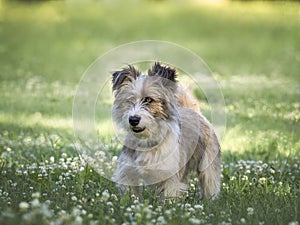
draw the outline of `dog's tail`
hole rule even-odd
[[[176,96],[177,100],[182,107],[187,108],[193,109],[194,111],[199,112],[199,105],[197,100],[190,92],[190,91],[182,86],[178,85],[177,90]]]

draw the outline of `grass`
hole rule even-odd
[[[0,175],[0,224],[178,224],[300,224],[300,183],[299,76],[300,46],[299,3],[279,2],[224,3],[217,5],[204,5],[193,2],[186,4],[173,4],[168,1],[143,1],[135,3],[58,2],[28,3],[0,1]],[[221,142],[223,155],[222,189],[220,198],[212,202],[195,200],[197,184],[191,179],[189,191],[185,198],[160,202],[147,189],[143,190],[144,200],[139,201],[133,196],[120,196],[113,183],[100,175],[94,168],[81,161],[75,147],[72,126],[72,103],[76,88],[84,71],[99,55],[120,44],[143,39],[156,39],[174,42],[190,49],[202,57],[212,70],[223,92],[226,104],[227,122],[226,134]],[[107,136],[105,141],[91,147],[105,160],[103,152],[115,156],[121,148]],[[204,109],[207,105],[199,89],[194,92],[199,98]],[[108,161],[107,168],[114,167],[114,161]]]

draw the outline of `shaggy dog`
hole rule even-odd
[[[188,176],[194,173],[198,178],[201,189],[201,197],[205,199],[215,198],[220,192],[220,177],[221,157],[220,146],[212,126],[199,111],[195,99],[181,86],[176,81],[177,74],[175,69],[156,62],[148,71],[148,75],[144,75],[131,65],[124,69],[113,73],[112,81],[115,100],[114,100],[112,113],[113,119],[120,129],[124,131],[124,145],[118,163],[117,169],[113,176],[113,180],[119,184],[123,192],[130,186],[135,191],[140,184],[149,186],[162,197],[174,197],[181,196],[183,192],[187,190]]]

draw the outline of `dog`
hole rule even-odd
[[[218,140],[212,126],[204,116],[200,113],[197,102],[187,90],[177,83],[177,72],[175,68],[155,62],[149,70],[147,76],[132,65],[112,73],[112,87],[114,95],[114,100],[112,110],[112,117],[119,129],[124,131],[124,141],[117,167],[112,179],[117,182],[122,192],[126,192],[129,188],[138,195],[138,186],[142,184],[151,187],[160,197],[180,197],[188,188],[188,180],[191,174],[195,174],[199,181],[201,190],[200,199],[214,199],[219,195],[220,189],[221,159],[221,152]]]

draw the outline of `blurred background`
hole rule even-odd
[[[212,70],[223,92],[226,104],[227,120],[227,133],[222,143],[224,151],[237,152],[260,152],[265,157],[269,157],[273,148],[285,154],[286,150],[281,138],[291,141],[294,151],[299,144],[299,127],[300,27],[299,20],[300,6],[299,1],[234,1],[218,0],[206,1],[202,0],[178,1],[164,0],[94,1],[9,1],[1,0],[0,6],[0,130],[12,135],[10,139],[16,137],[20,134],[32,136],[43,134],[56,133],[72,140],[72,102],[78,84],[83,73],[96,58],[116,46],[134,41],[154,39],[173,42],[189,49],[199,55]],[[197,91],[200,102],[206,102],[202,95]],[[257,142],[252,141],[249,136],[256,138]]]

